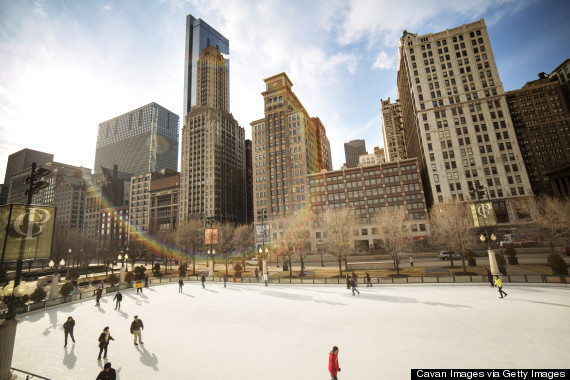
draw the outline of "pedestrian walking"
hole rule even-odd
[[[263,278],[266,288],[268,285],[268,278],[267,273],[265,273],[263,274]]]
[[[491,287],[493,287],[495,286],[493,280],[493,276],[491,272],[488,268],[485,268],[487,276],[487,278],[489,282]]]
[[[99,307],[100,305],[100,300],[102,296],[103,289],[101,288],[96,290],[96,302],[95,306]]]
[[[137,280],[136,285],[135,284],[137,291],[137,295],[139,292],[139,290],[141,294],[143,293],[142,286],[142,282],[139,280]]]
[[[66,321],[63,325],[65,337],[64,349],[67,345],[68,337],[69,334],[74,344],[75,342],[73,332],[75,324],[75,320],[70,316],[69,316]]]
[[[346,274],[346,279],[347,289],[350,289],[351,287],[351,279],[349,275],[350,274]]]
[[[113,300],[116,300],[116,305],[115,310],[120,310],[120,309],[122,298],[123,297],[119,290],[117,292]]]
[[[367,285],[367,287],[372,287],[371,280],[370,276],[368,272],[365,272],[365,278]]]
[[[500,298],[503,298],[503,294],[504,294],[505,298],[508,294],[502,290],[502,288],[503,284],[501,278],[500,280],[499,276],[496,276],[495,283],[495,284],[498,288],[500,296]]]
[[[145,277],[145,287],[149,288],[148,287],[148,283],[149,279],[148,278],[148,273]]]
[[[179,277],[178,283],[179,285],[179,293],[182,293],[182,291],[184,284],[182,277]]]
[[[136,316],[135,314],[133,322],[131,324],[130,331],[134,336],[134,345],[138,347],[137,341],[137,337],[140,344],[142,345],[144,344],[141,340],[141,332],[144,328],[144,326],[142,320],[138,319],[138,318],[137,314]]]
[[[96,360],[100,361],[101,359],[101,355],[104,351],[104,355],[103,358],[107,360],[107,353],[109,342],[110,340],[114,340],[114,339],[110,334],[109,328],[108,326],[103,329],[103,330],[98,339],[100,351],[99,352],[98,359]]]
[[[106,362],[108,363],[105,363],[104,368],[99,374],[96,380],[116,380],[116,373],[115,369],[113,369],[110,362]]]
[[[202,273],[201,277],[201,281],[203,289],[205,289],[205,280],[206,280],[204,275]]]
[[[413,256],[410,256],[409,260],[410,264],[410,267],[413,267],[414,265],[414,261]]]
[[[332,350],[329,354],[329,364],[328,366],[329,372],[331,376],[331,380],[338,380],[337,375],[337,373],[341,371],[341,369],[339,366],[338,356],[339,348],[335,345]]]
[[[359,294],[361,293],[359,292],[357,288],[356,290],[357,284],[356,278],[351,278],[351,285],[353,297],[355,295],[355,291]]]
[[[226,287],[227,277],[225,273],[223,276],[224,288]]]
[[[259,272],[257,266],[254,271],[256,279],[257,283],[259,279]]]

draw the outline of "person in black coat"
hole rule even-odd
[[[205,280],[206,280],[204,275],[202,273],[201,278],[202,287],[205,288]]]
[[[103,371],[101,371],[96,379],[97,380],[116,380],[116,374],[115,369],[112,368],[110,362],[107,362],[104,366],[104,367]]]
[[[67,345],[68,335],[70,335],[73,342],[74,344],[75,342],[73,332],[74,327],[75,325],[75,321],[70,315],[67,320],[63,325],[65,336],[65,342],[64,347],[68,346]]]
[[[182,293],[182,291],[184,284],[182,277],[179,277],[178,283],[179,285],[179,292]]]
[[[100,306],[100,300],[102,296],[103,290],[101,289],[97,289],[96,292],[96,302],[95,306]]]
[[[371,280],[371,278],[368,272],[365,272],[365,277],[367,285],[367,287],[372,287]]]
[[[487,273],[487,278],[489,282],[491,287],[494,287],[493,276],[491,272],[488,268],[485,269]]]
[[[122,299],[122,294],[118,290],[117,292],[113,300],[116,300],[116,305],[115,310],[120,310],[120,306]]]
[[[103,358],[106,359],[107,357],[107,352],[109,341],[115,339],[110,335],[109,328],[108,326],[103,329],[103,330],[98,339],[100,351],[99,352],[98,359],[96,360],[100,361],[101,359],[101,355],[104,351],[104,355]]]

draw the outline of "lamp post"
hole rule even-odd
[[[68,263],[73,262],[71,261],[72,257],[72,250],[70,247],[68,250]],[[66,273],[66,278],[70,277],[69,276],[69,265],[68,265]]]
[[[214,272],[214,259],[215,251],[213,248],[213,231],[212,227],[215,222],[215,218],[212,216],[210,216],[205,218],[205,224],[210,226],[210,249],[208,250],[207,261],[207,265],[209,269],[209,276],[213,276]],[[210,252],[212,255],[212,266],[210,270],[210,267],[209,260]]]
[[[208,264],[209,272],[209,276],[213,276],[214,270],[214,261],[215,249],[209,249],[207,252],[207,258],[209,258],[211,254],[212,258],[211,260],[212,261]],[[210,263],[213,265],[211,266],[210,267]]]
[[[259,250],[260,256],[261,256],[263,252],[267,253],[267,251],[264,246],[266,234],[265,225],[265,221],[267,221],[267,209],[258,209],[257,212],[258,218],[258,222],[261,222],[262,228],[262,246]],[[263,257],[263,273],[266,273],[266,264],[265,257]]]
[[[491,241],[494,242],[496,241],[497,237],[493,234],[491,234],[489,241],[482,233],[479,238],[482,243],[484,243],[487,239],[488,245],[488,249],[491,250]],[[501,253],[502,255],[502,252]]]
[[[58,285],[59,281],[58,272],[59,267],[61,267],[65,266],[66,261],[62,258],[57,265],[54,261],[50,259],[48,266],[53,269],[55,266],[55,272],[53,276],[52,277],[50,293],[50,299],[57,298],[58,296]]]
[[[267,247],[263,248],[259,248],[258,253],[259,251],[259,255],[263,258],[263,273],[267,273],[267,263],[266,258],[268,255],[269,251]]]
[[[123,251],[120,252],[122,253],[118,255],[118,260],[121,261],[120,279],[120,283],[123,284],[125,281],[125,262],[128,258],[128,254],[125,254],[124,258],[121,254],[123,253]]]
[[[320,253],[321,261],[321,267],[325,267],[324,266],[323,256],[322,247],[324,243],[323,240],[319,239],[317,242],[317,249]]]

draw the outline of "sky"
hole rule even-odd
[[[383,146],[380,99],[397,99],[396,70],[398,40],[404,30],[420,34],[434,33],[485,18],[495,58],[505,91],[519,88],[542,72],[549,73],[570,56],[570,28],[567,22],[570,2],[561,0],[407,0],[404,7],[393,1],[377,0],[105,0],[82,1],[48,0],[0,1],[0,175],[2,179],[9,154],[28,148],[54,154],[54,161],[93,169],[98,124],[152,102],[156,103],[179,115],[182,129],[185,27],[187,13],[204,20],[230,40],[230,107],[233,115],[246,132],[246,138],[251,138],[251,122],[263,117],[264,78],[285,72],[293,83],[293,90],[311,116],[318,116],[325,126],[331,145],[333,168],[338,170],[345,161],[343,144],[353,139],[365,139],[367,150],[372,153],[374,146]]]

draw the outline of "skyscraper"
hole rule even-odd
[[[327,157],[329,148],[324,126],[317,117],[310,117],[307,111],[291,89],[293,84],[284,72],[265,79],[266,89],[263,93],[265,118],[251,122],[253,143],[254,188],[254,216],[260,211],[267,211],[269,220],[305,208],[309,197],[309,189],[307,181],[307,175],[321,171],[330,161]]]
[[[408,157],[418,157],[427,197],[432,193],[434,202],[466,200],[470,197],[469,189],[478,183],[484,186],[495,211],[498,222],[513,222],[517,220],[513,198],[533,194],[530,185],[507,106],[507,102],[493,54],[484,19],[475,22],[432,34],[418,35],[404,31],[399,43],[397,87],[401,106]],[[511,184],[508,177],[515,175],[520,177],[520,183]]]
[[[99,124],[96,151],[94,171],[99,171],[101,167],[113,168],[116,164],[121,172],[137,175],[152,172],[157,172],[163,169],[177,170],[178,148],[178,133],[179,117],[175,114],[154,102]]]
[[[39,166],[45,163],[53,161],[54,155],[26,148],[9,155],[4,180],[4,185],[0,194],[0,205],[3,205],[7,203],[11,179],[13,175],[23,170],[30,169],[33,161]]]
[[[563,89],[556,74],[549,76],[544,73],[539,73],[539,79],[528,82],[520,89],[514,90],[506,93],[510,113],[532,188],[536,194],[559,194],[559,185],[564,186],[563,193],[570,193],[570,182],[557,183],[550,178],[550,171],[570,165],[570,113],[564,100]],[[521,183],[520,174],[508,172],[508,183],[514,186]]]
[[[195,19],[190,13],[186,19],[186,31],[184,77],[184,93],[183,116],[185,119],[192,106],[197,104],[197,99],[196,88],[198,68],[197,63],[201,53],[206,46],[212,46],[225,56],[224,63],[228,73],[228,84],[229,82],[229,40],[222,35],[201,19]],[[229,83],[227,89],[229,94]],[[228,105],[229,103],[229,96],[228,97]]]
[[[361,139],[357,139],[344,144],[345,156],[346,161],[345,166],[350,168],[358,166],[359,162],[359,155],[367,153],[366,148],[365,141]]]
[[[229,74],[225,59],[217,48],[210,44],[203,49],[196,65],[197,70],[196,81],[196,101],[186,116],[185,123],[182,132],[180,184],[179,220],[180,224],[191,218],[201,218],[207,216],[212,216],[219,220],[242,222],[246,220],[246,193],[245,132],[229,112]]]
[[[405,142],[401,106],[398,100],[392,104],[389,97],[386,101],[381,99],[381,103],[384,143],[386,148],[385,153],[387,162],[391,162],[400,159],[407,159],[407,154]]]

